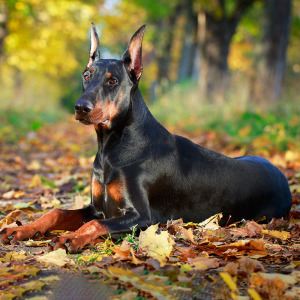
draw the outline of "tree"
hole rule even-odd
[[[256,85],[256,98],[270,103],[278,101],[280,94],[285,70],[286,60],[286,53],[288,42],[290,24],[291,10],[291,0],[265,0],[265,20],[263,28],[262,49],[262,53],[258,68],[258,73]]]
[[[242,17],[255,0],[237,0],[233,1],[219,0],[213,0],[209,2],[202,0],[196,0],[195,3],[197,5],[198,13],[198,32],[200,56],[201,63],[200,66],[200,82],[201,92],[211,100],[218,101],[222,101],[224,98],[224,94],[228,85],[228,62],[227,62],[231,40]]]

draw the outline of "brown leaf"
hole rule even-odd
[[[227,251],[225,250],[234,248],[238,249],[240,251],[245,251],[251,254],[251,255],[258,254],[267,254],[268,252],[265,246],[265,242],[264,241],[260,239],[258,240],[253,239],[251,240],[241,240],[227,245],[219,246],[218,249],[219,250],[223,251],[221,250]]]
[[[230,232],[233,236],[237,238],[244,237],[255,237],[262,232],[263,229],[261,225],[258,224],[254,221],[249,221],[245,226],[241,228],[231,229]]]
[[[198,257],[194,259],[190,259],[190,258],[187,260],[194,270],[206,270],[214,268],[218,268],[220,266],[220,262],[219,259],[215,258],[203,257]]]
[[[7,215],[4,219],[0,221],[0,230],[4,229],[5,228],[9,225],[17,221],[17,217],[20,215],[21,211],[22,210],[13,210],[12,212]]]

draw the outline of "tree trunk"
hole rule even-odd
[[[258,68],[258,73],[256,87],[256,99],[260,101],[265,101],[270,104],[278,101],[282,85],[285,70],[286,60],[286,53],[288,42],[290,24],[291,8],[291,0],[266,0],[265,5],[265,20],[263,38],[263,45],[262,56]]]
[[[185,32],[182,43],[181,58],[180,58],[178,74],[178,82],[187,78],[191,78],[193,74],[195,61],[195,57],[197,53],[197,16],[193,10],[193,0],[188,0],[184,2],[184,13],[186,17]]]
[[[8,10],[5,4],[6,3],[0,3],[0,66],[3,58],[4,46],[4,40],[7,34],[7,28],[8,14]]]
[[[236,31],[237,26],[241,18],[250,6],[253,4],[254,0],[237,0],[235,8],[232,14],[228,15],[225,8],[225,4],[224,0],[213,0],[214,10],[206,10],[205,7],[200,9],[198,13],[198,35],[200,55],[200,76],[199,78],[201,91],[210,101],[221,102],[224,100],[225,92],[228,86],[229,78],[227,61],[228,57],[231,40]]]

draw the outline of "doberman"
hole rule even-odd
[[[158,222],[181,218],[185,221],[199,222],[222,211],[225,222],[231,216],[230,222],[234,222],[243,219],[252,219],[265,216],[267,220],[287,216],[291,207],[291,193],[285,176],[274,166],[263,158],[252,156],[230,158],[195,144],[186,138],[170,134],[150,113],[140,93],[138,86],[142,71],[142,42],[145,26],[141,27],[133,36],[121,60],[107,59],[100,59],[99,42],[95,27],[92,22],[91,35],[91,50],[88,64],[82,75],[83,93],[75,105],[75,115],[77,120],[86,125],[93,124],[97,133],[98,150],[94,163],[91,186],[91,203],[88,207],[77,210],[65,210],[57,209],[46,214],[33,223],[18,227],[5,229],[1,232],[2,242],[11,243],[34,237],[52,230],[66,230],[75,232],[53,239],[49,245],[50,249],[64,248],[72,253],[80,251],[87,244],[93,244],[98,237],[112,233],[122,233],[137,224],[140,229]]]

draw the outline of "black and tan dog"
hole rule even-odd
[[[2,242],[7,243],[28,239],[52,230],[67,230],[75,232],[53,239],[49,245],[51,249],[65,248],[72,252],[76,252],[103,235],[128,231],[130,227],[137,224],[141,228],[154,223],[181,218],[185,221],[199,222],[217,213],[222,212],[225,220],[237,221],[243,218],[250,219],[266,216],[267,220],[285,216],[289,213],[291,205],[291,195],[286,178],[277,168],[263,158],[252,156],[230,158],[197,145],[185,138],[170,134],[151,114],[145,104],[138,88],[138,84],[142,73],[142,40],[145,26],[141,27],[133,36],[121,60],[100,59],[99,42],[95,28],[92,23],[90,57],[88,65],[82,75],[83,93],[75,106],[76,119],[87,125],[94,124],[98,140],[98,150],[94,163],[92,178],[92,197],[90,206],[79,210],[54,210],[29,225],[6,229],[1,232]]]

